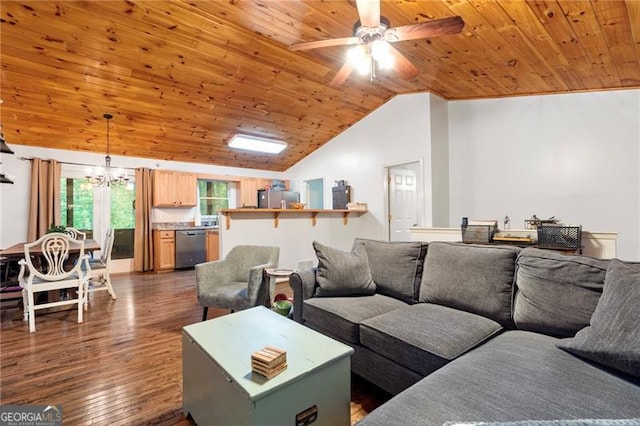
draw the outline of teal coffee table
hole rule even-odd
[[[260,306],[184,327],[182,334],[183,372],[183,413],[190,416],[200,425],[293,425],[350,425],[350,356],[354,352],[352,348],[290,320],[264,307]],[[287,369],[270,380],[251,371],[251,354],[267,346],[274,346],[286,351]]]

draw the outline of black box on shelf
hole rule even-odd
[[[332,205],[333,209],[347,209],[347,204],[351,202],[351,187],[348,185],[344,186],[337,186],[332,188],[332,201],[333,201]]]
[[[542,224],[537,229],[537,246],[541,248],[560,249],[573,249],[577,250],[581,248],[581,226],[548,225]]]

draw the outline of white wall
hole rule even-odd
[[[425,165],[425,188],[430,188],[430,126],[429,111],[431,94],[421,93],[395,97],[288,170],[287,175],[298,190],[303,191],[302,181],[323,177],[325,181],[325,207],[332,208],[331,187],[336,180],[346,180],[352,188],[352,201],[364,202],[368,204],[369,213],[359,219],[362,223],[361,237],[387,239],[387,229],[385,197],[385,182],[384,167],[399,164],[422,160]],[[431,224],[431,210],[426,212],[425,225]],[[350,249],[352,237],[350,243],[337,248]],[[326,239],[330,241],[334,237],[327,234]],[[348,232],[340,228],[339,232]]]
[[[383,166],[424,158],[425,177],[435,179],[425,183],[425,205],[427,216],[424,226],[429,226],[443,208],[429,203],[443,203],[441,171],[435,170],[447,153],[438,143],[448,137],[449,175],[449,222],[439,226],[458,226],[462,216],[478,219],[501,219],[506,215],[511,216],[513,228],[523,228],[524,220],[535,214],[543,219],[554,216],[566,223],[582,225],[584,229],[594,232],[619,232],[617,253],[621,259],[640,260],[640,90],[617,91],[447,102],[427,93],[397,96],[289,170],[288,174],[293,182],[324,176],[327,182],[345,178],[354,188],[355,200],[368,203],[371,213],[363,217],[363,237],[386,239]],[[448,112],[441,111],[443,101],[447,106]],[[448,121],[448,134],[441,127]],[[327,187],[326,198],[331,196]]]
[[[64,162],[80,163],[95,166],[104,164],[104,154],[94,154],[18,145],[12,144],[9,139],[8,145],[16,153],[12,155],[2,154],[0,172],[7,174],[14,180],[14,184],[0,184],[0,248],[6,248],[16,243],[26,241],[28,221],[30,176],[31,162],[19,159],[22,157],[37,157],[45,159],[54,159]],[[140,167],[233,176],[262,177],[284,179],[283,173],[260,170],[215,166],[200,164],[175,162],[141,158],[112,156],[112,167],[135,168]],[[154,209],[153,222],[176,222],[193,221],[195,216],[195,209]]]
[[[618,257],[637,260],[640,256],[640,177],[638,173],[640,162],[640,90],[631,90],[449,102],[449,124],[451,195],[450,218],[452,226],[459,225],[462,216],[478,219],[501,219],[506,215],[511,216],[513,228],[522,228],[525,220],[535,214],[540,218],[555,217],[566,223],[581,224],[588,231],[619,231]]]
[[[441,226],[448,226],[449,222],[450,193],[449,180],[449,154],[448,115],[448,103],[443,99],[436,96],[431,96],[430,101],[431,133],[431,182],[432,182],[430,206],[424,206],[431,209],[433,218],[432,225],[436,227]]]

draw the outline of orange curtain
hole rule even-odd
[[[134,270],[142,272],[153,270],[153,251],[152,228],[152,170],[144,168],[137,168],[135,174],[136,190],[135,213],[134,254]]]
[[[45,234],[50,225],[60,225],[61,216],[60,193],[61,165],[55,160],[43,160],[39,158],[32,159],[31,180],[28,234],[28,241],[33,241]]]

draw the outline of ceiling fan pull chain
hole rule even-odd
[[[370,58],[370,65],[371,69],[370,76],[370,83],[371,81],[372,83],[375,78],[375,62],[376,62],[372,56]]]

